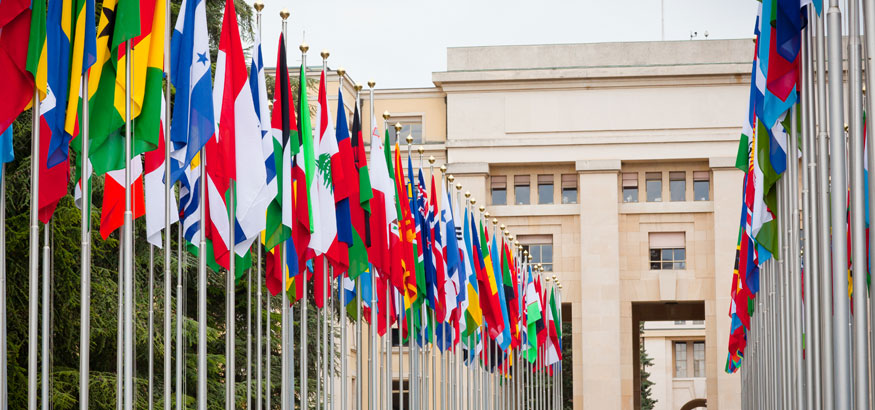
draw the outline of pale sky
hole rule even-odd
[[[704,32],[708,32],[710,39],[752,38],[758,1],[752,0],[547,0],[534,1],[504,0],[500,1],[448,0],[427,2],[419,0],[364,0],[356,1],[322,0],[302,2],[263,0],[266,5],[263,11],[262,44],[265,66],[274,66],[281,23],[279,12],[284,6],[291,11],[288,27],[290,64],[300,64],[299,45],[304,35],[309,46],[308,65],[321,64],[320,51],[326,48],[330,53],[329,68],[343,67],[354,80],[362,84],[375,79],[378,88],[421,87],[432,86],[432,72],[446,70],[446,48],[459,46],[508,45],[639,41],[657,41],[662,39],[663,18],[665,40],[690,40],[690,32],[698,32],[698,40],[705,41]]]

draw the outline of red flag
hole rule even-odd
[[[59,202],[67,193],[67,186],[69,178],[69,160],[66,160],[51,168],[46,168],[50,141],[51,137],[51,131],[46,121],[44,116],[40,116],[40,134],[39,173],[39,220],[44,223],[48,223],[52,216]],[[145,207],[141,206],[141,210]]]
[[[3,98],[0,98],[0,130],[5,130],[26,107],[32,99],[33,95],[34,79],[26,70],[31,18],[30,0],[4,0],[0,5],[0,78],[3,78]],[[41,137],[50,140],[49,136]]]

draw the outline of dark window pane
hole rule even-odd
[[[647,202],[662,202],[662,181],[656,180],[648,180],[646,182]]]
[[[673,260],[673,250],[671,249],[662,249],[661,253],[662,255],[662,260],[665,261],[669,261]]]
[[[530,186],[526,185],[514,186],[515,204],[518,205],[526,205],[530,204]]]
[[[562,188],[562,204],[572,204],[577,203],[578,193],[576,188]]]
[[[681,248],[677,249],[674,249],[674,259],[672,260],[681,261],[685,261],[685,249]]]
[[[650,269],[653,270],[660,270],[661,265],[660,264],[659,262],[651,262],[650,265]]]
[[[659,261],[661,258],[661,250],[659,249],[650,249],[650,260],[653,261]]]
[[[492,188],[492,205],[506,205],[507,195],[506,189],[502,188]]]
[[[694,201],[706,201],[710,200],[710,181],[694,181]]]
[[[546,272],[547,271],[552,272],[553,270],[553,264],[551,263],[549,264],[545,264],[543,265]]]
[[[553,184],[538,184],[538,190],[539,204],[553,204]]]
[[[541,256],[542,254],[542,262],[547,263],[552,263],[553,261],[553,246],[551,245],[542,245]]]
[[[635,188],[623,188],[623,202],[630,203],[638,202],[638,198],[639,196],[637,187]]]
[[[665,270],[669,270],[673,269],[673,263],[671,262],[662,262],[662,269]]]
[[[671,201],[685,201],[685,187],[686,185],[684,180],[671,180],[670,183],[670,189]]]

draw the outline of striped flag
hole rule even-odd
[[[101,213],[100,234],[106,240],[112,232],[124,225],[125,201],[125,169],[108,171],[105,176],[103,201]],[[144,215],[146,210],[143,187],[143,162],[138,154],[130,160],[131,186],[129,192],[131,200],[131,209],[133,213],[133,218],[136,219]]]
[[[144,181],[145,185],[146,229],[147,241],[158,248],[162,248],[161,232],[164,227],[165,215],[165,185],[164,181],[165,169],[165,148],[164,123],[165,101],[163,97],[161,101],[162,125],[159,129],[158,149],[145,153],[145,172]],[[179,219],[179,213],[177,204],[171,192],[170,205],[170,222],[175,224]]]

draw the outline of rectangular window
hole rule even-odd
[[[681,270],[686,269],[685,246],[685,236],[684,232],[650,232],[649,237],[650,246],[649,261],[651,270]]]
[[[622,174],[623,192],[623,202],[628,203],[639,202],[638,179],[638,174],[634,172],[628,172]]]
[[[390,137],[390,145],[394,145],[397,140],[403,147],[406,142],[406,137],[409,135],[413,137],[413,144],[421,144],[424,142],[423,133],[423,122],[421,116],[416,116],[412,117],[407,117],[397,120],[393,118],[393,122],[390,123],[388,129]],[[395,123],[400,123],[402,126],[400,133],[396,133],[394,126]],[[398,139],[400,135],[400,140]]]
[[[538,175],[538,204],[553,204],[554,180],[554,175]]]
[[[686,201],[686,173],[682,171],[675,172],[669,172],[670,192],[670,197],[671,201]]]
[[[514,197],[516,205],[530,205],[530,175],[515,175],[514,178]]]
[[[545,271],[553,272],[553,240],[552,235],[522,235],[518,238],[524,249],[529,251],[529,255],[532,256],[531,263],[535,265],[539,263],[543,266]]]
[[[674,346],[675,378],[683,378],[687,377],[687,342],[675,342]]]
[[[561,176],[562,192],[562,204],[573,204],[577,203],[578,199],[578,178],[576,174],[564,174]]]
[[[694,201],[710,201],[710,173],[707,171],[693,171],[693,181]]]
[[[662,172],[647,172],[645,175],[646,184],[646,188],[647,202],[662,202]]]
[[[410,408],[409,398],[410,396],[409,383],[405,380],[392,380],[392,408],[395,409],[406,408]]]
[[[507,182],[506,184],[507,176],[491,176],[491,201],[492,205],[507,205]]]
[[[693,354],[694,372],[694,377],[705,377],[705,342],[694,342],[693,344],[694,350]]]

